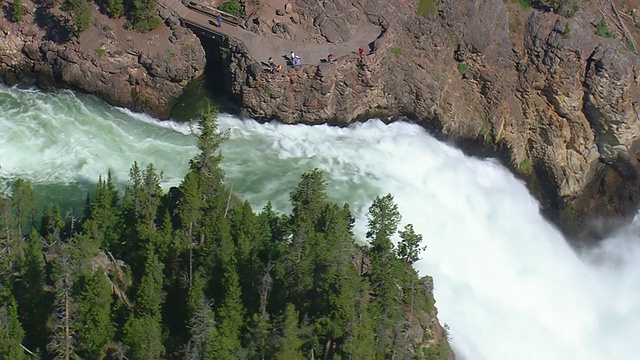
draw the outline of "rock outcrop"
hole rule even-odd
[[[96,95],[112,104],[155,115],[161,118],[167,118],[172,104],[182,93],[187,83],[203,72],[206,61],[204,51],[198,38],[190,31],[180,26],[179,20],[164,14],[166,24],[146,35],[124,30],[124,19],[111,20],[95,11],[92,26],[78,38],[69,35],[64,25],[67,20],[58,10],[38,7],[32,2],[25,0],[25,17],[19,22],[0,21],[0,77],[8,84],[30,83],[34,81],[42,88],[73,87]]]
[[[293,6],[290,27],[310,41],[344,42],[363,23],[372,23],[384,29],[377,40],[362,46],[371,51],[362,56],[356,53],[339,58],[335,63],[290,67],[281,73],[266,72],[251,58],[242,44],[232,40],[225,45],[233,51],[223,54],[223,63],[228,71],[227,86],[247,115],[259,119],[276,118],[288,123],[329,123],[343,125],[372,116],[398,118],[404,117],[421,124],[437,135],[452,139],[473,152],[497,156],[527,181],[546,213],[569,234],[577,238],[599,237],[608,230],[606,219],[632,216],[638,207],[638,106],[640,63],[632,47],[621,40],[623,32],[619,27],[617,39],[596,35],[596,24],[613,16],[581,3],[573,17],[565,17],[544,9],[523,9],[519,4],[493,0],[391,2],[376,0],[359,0],[351,3],[296,0]]]

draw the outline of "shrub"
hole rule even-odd
[[[149,32],[159,27],[162,23],[156,11],[158,0],[133,0],[133,10],[131,11],[129,20],[126,25],[129,29],[134,29],[140,32]]]
[[[614,38],[615,36],[615,32],[609,28],[604,18],[602,18],[601,21],[596,24],[596,31],[595,31],[597,36],[608,38]]]
[[[106,52],[106,49],[102,48],[96,48],[95,50],[96,54],[100,57],[104,56]]]
[[[23,0],[14,0],[12,7],[12,17],[14,21],[21,21],[23,17],[24,13],[24,7],[22,1]]]
[[[232,0],[227,2],[226,2],[219,6],[218,9],[232,15],[244,17],[245,15],[245,10],[236,0]]]
[[[427,17],[431,15],[435,15],[437,14],[439,10],[438,8],[439,0],[419,0],[418,6],[416,12],[419,16]]]
[[[465,62],[460,62],[462,63],[458,63],[457,67],[458,71],[461,75],[465,75],[464,74],[468,69],[469,65]]]
[[[569,23],[566,23],[563,31],[562,35],[564,39],[569,39],[571,36],[571,31],[572,31],[571,27]]]
[[[520,163],[518,167],[518,170],[522,173],[527,175],[531,173],[533,169],[531,162],[529,159],[530,158],[524,158]]]

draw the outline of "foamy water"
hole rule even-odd
[[[640,231],[635,224],[583,254],[577,256],[566,243],[561,234],[541,217],[537,204],[520,181],[495,162],[468,158],[459,151],[434,139],[417,126],[401,123],[387,125],[375,120],[343,129],[320,126],[286,126],[275,123],[263,125],[222,114],[219,120],[222,127],[230,130],[231,138],[224,146],[224,167],[234,190],[249,200],[258,210],[271,198],[280,210],[288,210],[288,194],[296,185],[302,173],[317,167],[325,171],[331,200],[349,203],[358,219],[356,230],[361,239],[364,232],[366,210],[374,196],[393,193],[403,215],[403,222],[413,223],[417,231],[423,234],[427,248],[417,266],[421,273],[433,275],[440,320],[450,325],[452,341],[458,355],[466,359],[634,359],[640,357],[640,288]],[[187,168],[187,161],[196,151],[190,131],[185,124],[159,122],[149,117],[110,107],[90,97],[64,92],[55,96],[0,87],[0,178],[10,179],[21,175],[35,182],[76,182],[82,179],[95,179],[110,167],[121,181],[125,181],[131,164],[135,159],[144,164],[151,161],[165,173],[165,186],[177,184]]]

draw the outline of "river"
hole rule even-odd
[[[258,211],[270,198],[277,209],[288,211],[288,193],[295,187],[302,173],[317,167],[325,171],[331,200],[349,203],[357,216],[356,235],[362,240],[366,210],[374,196],[393,193],[403,215],[403,223],[413,223],[428,245],[417,265],[421,273],[433,275],[440,321],[448,324],[456,353],[462,359],[637,359],[640,352],[640,230],[637,224],[626,227],[596,248],[576,253],[567,244],[561,233],[541,217],[539,206],[521,182],[495,161],[469,158],[460,151],[433,138],[418,126],[402,123],[386,125],[376,119],[341,129],[324,126],[287,126],[276,123],[261,124],[222,113],[219,126],[230,131],[230,139],[223,145],[224,167],[233,190],[250,201]],[[98,177],[110,168],[119,184],[124,184],[132,162],[152,163],[164,173],[163,187],[177,185],[186,171],[188,160],[196,153],[195,140],[186,122],[160,122],[150,117],[110,106],[93,97],[68,91],[51,93],[0,86],[0,183],[6,184],[19,176],[29,180],[47,200],[63,201],[63,211],[79,211],[86,195],[77,191],[90,189]]]

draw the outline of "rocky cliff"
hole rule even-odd
[[[298,0],[286,6],[288,15],[277,17],[282,25],[273,27],[273,36],[288,37],[287,32],[299,40],[340,43],[347,40],[354,30],[366,23],[378,25],[382,31],[374,42],[361,45],[368,50],[363,57],[355,53],[340,58],[334,63],[290,67],[279,73],[265,72],[241,43],[231,40],[225,46],[232,50],[221,54],[227,76],[226,85],[249,116],[260,119],[278,118],[287,123],[330,123],[343,125],[372,116],[409,119],[422,124],[437,135],[456,142],[473,153],[495,155],[524,178],[538,197],[546,213],[569,234],[578,239],[591,239],[605,234],[611,227],[612,220],[632,216],[638,205],[638,84],[640,69],[634,39],[637,29],[628,26],[630,15],[620,14],[614,3],[599,1],[577,3],[557,13],[548,8],[535,8],[498,0],[430,0],[400,1],[360,0],[349,3]],[[253,24],[265,22],[264,16],[256,20],[249,19],[248,28],[258,32],[266,32]],[[284,34],[277,29],[289,29]]]
[[[28,84],[33,82],[45,89],[61,86],[77,88],[96,95],[112,104],[155,115],[161,118],[167,118],[172,104],[182,93],[187,83],[203,72],[206,61],[204,51],[198,38],[190,31],[180,26],[179,20],[163,13],[166,24],[146,35],[124,29],[124,19],[114,20],[102,15],[95,8],[91,27],[78,38],[68,33],[68,16],[56,8],[49,8],[24,0],[25,14],[21,21],[11,22],[3,17],[0,21],[0,77],[8,84]],[[5,14],[9,13],[9,3],[2,6]]]

